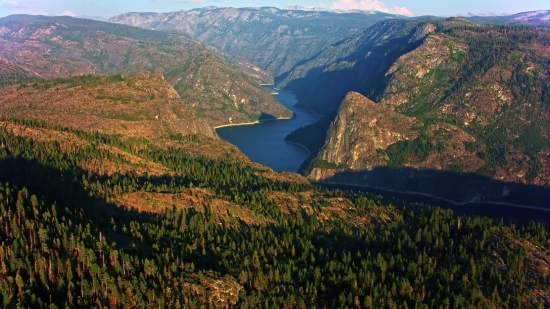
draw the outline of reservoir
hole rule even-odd
[[[321,117],[313,113],[293,108],[297,101],[293,93],[281,90],[275,90],[279,93],[273,96],[286,107],[294,112],[295,118],[287,120],[276,120],[247,125],[238,125],[219,128],[215,130],[221,138],[235,145],[253,161],[269,167],[276,171],[283,171],[296,172],[300,166],[309,156],[309,152],[300,146],[288,143],[284,139],[289,133],[298,128],[309,125],[321,119]],[[320,184],[323,188],[349,190],[366,193],[374,196],[379,195],[389,199],[388,204],[393,199],[408,203],[419,203],[453,209],[456,214],[471,216],[486,216],[497,220],[501,218],[507,221],[516,221],[520,223],[532,221],[550,224],[550,212],[544,210],[526,209],[483,203],[476,203],[461,205],[455,205],[437,198],[433,198],[420,195],[401,193],[378,189],[345,185],[338,185]]]
[[[235,145],[246,155],[253,161],[269,167],[278,172],[285,171],[296,172],[300,166],[309,156],[309,152],[303,147],[285,142],[285,137],[294,130],[311,124],[319,120],[322,117],[307,111],[292,108],[297,101],[293,93],[281,90],[274,90],[279,93],[274,95],[277,100],[286,107],[294,112],[294,116],[292,119],[267,121],[255,124],[247,125],[240,125],[223,127],[216,129],[217,134],[223,139]],[[273,90],[273,86],[268,86],[268,88]]]

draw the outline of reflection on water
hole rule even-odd
[[[288,134],[297,128],[311,124],[319,120],[321,117],[307,111],[294,109],[293,106],[297,101],[294,94],[281,90],[277,90],[278,93],[273,96],[286,107],[290,109],[294,112],[295,118],[288,120],[282,120],[268,121],[257,124],[237,126],[223,127],[216,130],[220,137],[235,145],[246,155],[253,161],[270,167],[276,171],[285,171],[296,172],[303,161],[309,156],[309,152],[302,147],[285,142],[284,139]]]

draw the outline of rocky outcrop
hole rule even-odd
[[[390,145],[403,140],[414,140],[419,134],[418,128],[423,124],[414,119],[397,113],[381,105],[377,104],[358,93],[352,92],[346,96],[341,105],[336,118],[332,124],[327,137],[325,145],[320,151],[319,158],[354,170],[371,169],[376,166],[386,165],[387,156],[383,151]]]
[[[422,42],[422,34],[427,26],[414,21],[388,20],[377,24],[347,39],[326,48],[314,58],[294,68],[286,78],[276,86],[296,92],[299,101],[296,106],[327,115],[334,116],[338,109],[339,104],[348,92],[353,91],[368,94],[380,80],[384,80],[384,75],[398,57],[411,50]]]
[[[311,180],[373,186],[391,190],[423,193],[462,202],[492,200],[540,205],[550,194],[549,171],[546,164],[550,150],[550,87],[548,83],[550,35],[547,31],[524,28],[479,27],[461,19],[452,18],[442,22],[427,23],[412,29],[409,39],[422,37],[415,48],[396,57],[377,84],[367,86],[369,97],[376,99],[377,103],[357,93],[349,93],[342,102],[329,131],[324,145],[305,171]],[[361,74],[355,75],[352,65],[340,78],[350,80],[361,78]],[[325,65],[332,67],[337,61]]]
[[[427,101],[433,101],[439,99],[443,94],[444,86],[449,83],[448,76],[448,72],[452,72],[459,69],[461,63],[451,60],[458,54],[464,55],[467,49],[465,44],[454,42],[452,38],[447,35],[437,33],[428,35],[435,30],[434,24],[429,24],[416,31],[424,35],[422,44],[410,52],[404,54],[397,59],[385,74],[388,79],[388,84],[379,103],[390,105],[399,105],[409,103],[412,105],[415,98],[422,94]],[[429,88],[435,90],[428,93],[424,90]],[[419,36],[414,33],[413,37]]]

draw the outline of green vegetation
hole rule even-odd
[[[115,82],[124,81],[124,78],[119,74],[115,75],[106,76],[88,75],[80,75],[71,77],[63,78],[41,79],[36,79],[29,83],[22,84],[22,86],[29,86],[36,89],[45,90],[61,85],[66,85],[69,87],[83,86],[84,87],[92,87],[104,84]]]
[[[341,164],[339,165],[316,157],[311,160],[311,165],[313,168],[332,169],[341,168],[345,167]]]
[[[39,141],[17,136],[0,127],[0,216],[2,220],[0,255],[0,302],[6,307],[165,307],[176,308],[221,307],[233,304],[241,308],[276,307],[402,308],[543,307],[544,303],[539,295],[550,293],[548,278],[539,275],[525,241],[548,248],[550,240],[547,230],[539,223],[522,226],[506,225],[482,218],[456,217],[451,211],[416,205],[382,206],[381,201],[351,192],[321,190],[309,185],[276,181],[256,175],[254,170],[228,161],[216,161],[190,156],[178,149],[161,149],[149,144],[138,149],[114,136],[69,130],[34,121],[10,120],[17,124],[67,131],[91,143],[67,153],[56,141]],[[206,211],[172,208],[153,214],[119,208],[109,202],[121,194],[135,192],[171,194],[193,194],[191,187],[207,188],[214,195],[198,203]],[[172,177],[139,175],[135,173],[100,175],[77,167],[94,160],[124,161],[123,157],[109,153],[102,145],[111,145],[171,168],[177,173]],[[226,200],[265,217],[269,224],[239,222],[228,225],[213,209],[214,199]],[[332,197],[349,199],[353,202],[352,217],[387,218],[373,221],[369,229],[340,218],[321,221]],[[313,205],[311,214],[296,209],[285,212],[267,196],[275,192],[301,196],[299,192],[312,192],[313,197],[300,199]]]
[[[10,73],[0,74],[0,88],[2,88],[13,85],[18,85],[16,84],[22,85],[37,80],[37,78],[30,77],[14,72],[8,72]]]
[[[421,136],[412,141],[407,140],[399,141],[387,147],[385,152],[390,159],[387,165],[394,167],[398,167],[402,166],[409,161],[409,159],[413,157],[417,159],[421,159],[426,157],[432,152],[437,150],[441,151],[443,146],[441,143],[437,143],[428,138],[424,136]]]

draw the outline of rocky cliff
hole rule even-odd
[[[386,155],[378,150],[384,150],[390,145],[400,141],[415,139],[418,135],[418,127],[423,125],[414,119],[400,114],[372,101],[358,93],[350,92],[342,102],[335,120],[331,125],[325,145],[320,151],[319,156],[322,160],[350,168],[355,170],[368,169],[385,164]]]
[[[549,198],[550,168],[546,163],[550,158],[550,87],[548,79],[550,52],[550,33],[543,30],[494,26],[477,26],[460,19],[450,19],[445,21],[420,24],[411,33],[424,29],[417,37],[423,37],[415,47],[395,59],[377,85],[367,85],[371,99],[356,93],[349,93],[343,101],[330,128],[324,145],[308,171],[311,180],[335,181],[376,186],[404,191],[413,191],[446,197],[460,202],[484,200],[517,201],[539,205]],[[346,78],[355,79],[356,75],[350,74]]]
[[[311,60],[295,67],[286,78],[278,83],[277,87],[284,88],[296,92],[298,100],[297,106],[331,116],[335,114],[341,101],[349,91],[356,91],[362,93],[368,92],[380,81],[396,59],[421,43],[430,27],[414,21],[407,21],[389,20],[377,24],[349,38],[328,47]]]
[[[128,26],[67,17],[47,17],[18,15],[0,19],[0,57],[28,71],[33,72],[42,77],[64,77],[85,74],[132,74],[144,72],[162,74],[184,100],[193,106],[209,120],[213,126],[231,123],[242,123],[256,120],[263,115],[271,115],[275,117],[289,117],[293,114],[273,98],[267,90],[260,87],[258,83],[227,64],[201,44],[183,34],[152,31]]]

